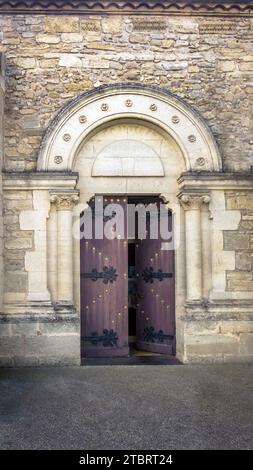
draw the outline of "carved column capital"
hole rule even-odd
[[[55,205],[56,209],[64,211],[69,210],[73,210],[73,208],[79,201],[79,191],[75,190],[71,190],[73,191],[50,191],[50,202]]]
[[[202,194],[204,193],[183,193],[179,195],[179,201],[181,205],[185,211],[190,210],[200,210],[202,204],[207,204],[209,203],[211,199],[209,194],[208,193]]]

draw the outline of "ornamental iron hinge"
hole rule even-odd
[[[91,336],[82,336],[81,339],[83,341],[88,341],[92,343],[92,345],[98,345],[98,343],[103,343],[101,344],[105,347],[110,347],[117,346],[118,337],[117,333],[113,330],[104,329],[102,334],[100,335],[96,332],[92,332]]]
[[[110,266],[110,267],[104,266],[102,272],[98,272],[97,269],[93,268],[91,272],[85,273],[81,273],[81,277],[84,278],[90,279],[95,282],[99,279],[103,279],[103,283],[105,284],[112,283],[117,280],[118,273],[117,275],[116,269]]]
[[[149,342],[155,343],[156,342],[162,343],[166,340],[173,340],[174,336],[172,335],[166,334],[162,331],[164,330],[158,330],[156,331],[153,326],[148,326],[144,328],[143,336],[144,340],[144,341]]]
[[[171,278],[173,277],[173,273],[164,273],[160,268],[158,271],[154,271],[154,268],[152,267],[146,267],[143,271],[142,276],[145,282],[148,283],[148,282],[153,283],[154,281],[154,279],[159,279],[157,280],[161,281],[165,278]]]

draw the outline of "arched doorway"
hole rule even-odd
[[[80,97],[66,106],[51,124],[49,133],[45,136],[38,163],[38,170],[52,173],[73,175],[78,174],[78,181],[74,189],[51,191],[51,202],[59,201],[59,192],[63,193],[63,200],[69,201],[75,218],[79,221],[80,214],[86,207],[91,198],[97,195],[122,197],[143,196],[160,196],[175,217],[174,239],[175,245],[175,307],[177,354],[183,357],[183,326],[181,315],[186,298],[201,300],[203,293],[201,260],[203,256],[200,245],[201,235],[201,207],[209,202],[209,197],[204,187],[186,194],[179,194],[178,178],[186,171],[207,172],[221,170],[221,159],[212,135],[199,115],[178,98],[166,92],[149,87],[119,85],[95,90]],[[73,242],[71,230],[72,215],[67,218],[69,236],[63,240],[58,234],[58,259],[60,252],[62,261],[57,263],[50,269],[49,283],[50,290],[59,301],[73,303],[80,314],[81,309],[80,296],[80,236],[79,227]],[[58,207],[57,217],[59,227],[64,219],[63,213],[66,209],[66,203]],[[190,261],[191,248],[195,254]],[[67,247],[67,256],[63,246],[64,242]],[[205,265],[209,269],[209,257]],[[74,206],[79,197],[79,203]],[[185,209],[188,215],[185,219]],[[54,259],[49,254],[49,260]]]

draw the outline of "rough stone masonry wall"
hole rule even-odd
[[[242,192],[226,192],[226,206],[228,210],[241,210],[241,220],[237,231],[224,231],[224,250],[231,250],[235,251],[235,271],[227,271],[227,291],[242,291],[246,292],[253,291],[253,192]]]
[[[25,253],[34,249],[33,237],[34,231],[20,230],[19,217],[20,213],[24,210],[33,210],[32,191],[7,191],[4,196],[4,265],[5,269],[4,282],[4,290],[5,300],[7,303],[11,300],[16,302],[25,301],[28,288],[28,274],[25,268]]]
[[[253,68],[253,18],[238,18],[234,19],[178,16],[165,17],[127,16],[67,16],[15,15],[0,17],[1,47],[6,55],[6,71],[5,166],[7,170],[19,171],[36,169],[36,163],[41,137],[50,120],[66,102],[83,92],[99,85],[121,82],[138,82],[155,85],[175,93],[197,109],[210,125],[220,147],[226,170],[248,170],[252,164],[252,138],[253,116],[252,112],[253,84],[252,76]]]

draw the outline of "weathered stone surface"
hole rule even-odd
[[[60,37],[56,35],[48,34],[39,34],[36,36],[36,40],[38,43],[55,44],[56,44],[60,42]]]
[[[245,291],[243,292],[253,291],[253,276],[252,272],[244,271],[228,271],[227,274],[227,282],[228,290],[235,291]]]
[[[248,253],[242,252],[238,251],[240,252],[236,252],[236,269],[244,271],[250,271],[252,270],[253,254],[253,253],[249,252]]]
[[[32,69],[35,67],[36,63],[34,58],[26,57],[17,57],[15,60],[15,64],[22,69]]]
[[[8,292],[26,292],[27,288],[27,273],[25,272],[16,272],[12,271],[10,272],[5,272],[4,283],[5,281],[5,291]]]
[[[235,231],[224,231],[224,250],[246,250],[250,249],[250,238],[249,234],[241,232]]]
[[[8,249],[16,250],[19,249],[28,249],[32,248],[33,245],[31,240],[28,238],[14,238],[6,240],[5,244],[5,248]]]
[[[186,340],[186,347],[187,355],[191,356],[198,355],[204,356],[209,355],[214,357],[220,355],[222,356],[232,354],[239,354],[239,342],[238,338],[230,336],[222,335],[218,335],[200,336],[188,337]]]
[[[79,30],[79,18],[74,16],[70,16],[66,17],[65,15],[63,16],[49,16],[45,17],[45,31],[50,32],[78,32]]]
[[[63,33],[61,36],[62,41],[68,43],[75,43],[82,42],[83,38],[83,35],[78,33]]]
[[[7,168],[35,169],[40,141],[20,160],[18,144],[32,127],[30,125],[17,127],[17,118],[23,113],[38,114],[38,120],[45,128],[53,114],[58,111],[68,98],[74,97],[79,90],[76,84],[80,81],[89,82],[89,87],[115,82],[134,81],[159,86],[177,94],[198,109],[211,126],[215,126],[219,146],[224,157],[224,169],[248,170],[252,162],[252,149],[248,142],[252,139],[251,124],[252,120],[249,96],[252,86],[249,76],[252,65],[252,53],[245,38],[250,25],[248,18],[238,20],[236,30],[239,35],[235,40],[230,32],[223,29],[223,17],[207,27],[216,28],[218,32],[207,34],[202,32],[203,18],[180,17],[180,22],[177,17],[160,18],[132,17],[121,16],[120,11],[117,16],[77,16],[33,15],[34,23],[27,22],[27,16],[18,16],[17,21],[22,23],[20,30],[14,27],[14,22],[3,23],[3,50],[6,54],[11,78],[6,91],[6,110],[12,110],[11,100],[15,92],[17,107],[15,115],[10,113],[10,119],[15,128],[15,142],[10,146],[10,136],[6,135]],[[52,78],[55,82],[55,89],[51,91],[47,88]],[[25,107],[22,101],[24,96],[30,100]],[[42,72],[34,74],[37,66],[41,68]],[[79,76],[73,76],[74,69],[78,69]],[[219,102],[227,105],[220,111]],[[83,47],[78,46],[84,41]]]
[[[70,54],[61,54],[59,64],[60,67],[82,67],[82,60],[78,57],[74,55]]]
[[[242,191],[241,193],[227,193],[226,199],[227,201],[227,207],[229,210],[232,209],[240,209],[253,210],[253,192],[248,192],[246,193]]]
[[[252,22],[246,17],[223,27],[223,18],[218,18],[213,21],[200,17],[162,17],[125,16],[120,14],[116,16],[94,15],[89,16],[14,15],[10,20],[7,16],[2,25],[3,34],[2,49],[6,56],[8,79],[6,86],[5,163],[8,171],[35,171],[43,133],[50,121],[68,101],[85,91],[104,84],[131,82],[163,88],[179,96],[198,111],[215,133],[222,156],[224,170],[249,172],[252,162],[252,105],[253,83],[251,77],[253,58],[247,31]],[[253,290],[252,266],[253,228],[253,192],[239,190],[226,192],[226,210],[233,212],[228,215],[222,207],[219,224],[224,232],[212,237],[222,246],[214,268],[224,268],[221,281],[227,290],[220,295],[249,296]],[[7,292],[6,301],[25,301],[28,289],[27,266],[31,267],[35,248],[35,233],[31,230],[20,230],[20,212],[34,209],[31,192],[26,191],[6,192],[4,203],[5,263]],[[188,358],[214,357],[218,360],[226,360],[239,354],[247,358],[251,353],[251,323],[233,322],[221,322],[213,320],[188,324],[181,335],[180,346],[183,358],[185,342]],[[70,347],[69,358],[76,360],[79,355],[74,344],[79,333],[71,324],[48,324],[13,327],[12,333],[18,337],[25,336],[33,337],[25,350],[15,352],[9,362],[37,364],[55,362],[67,361],[66,348]],[[39,343],[40,358],[32,355],[31,350],[35,351]],[[226,229],[226,220],[231,221],[232,229]],[[38,237],[37,244],[42,239],[45,247],[45,238]],[[241,211],[241,221],[238,216],[234,211]],[[214,210],[214,225],[218,217]],[[138,112],[138,104],[134,109]]]
[[[240,354],[245,355],[249,355],[253,354],[253,333],[248,332],[246,333],[241,335],[240,338]]]
[[[234,62],[232,61],[223,61],[219,63],[219,67],[221,71],[226,72],[231,72],[235,70],[235,66],[236,67]]]
[[[102,22],[102,31],[105,33],[115,34],[119,34],[122,30],[123,20],[123,18],[119,16],[113,16],[115,17],[111,17],[103,18],[101,24]]]

